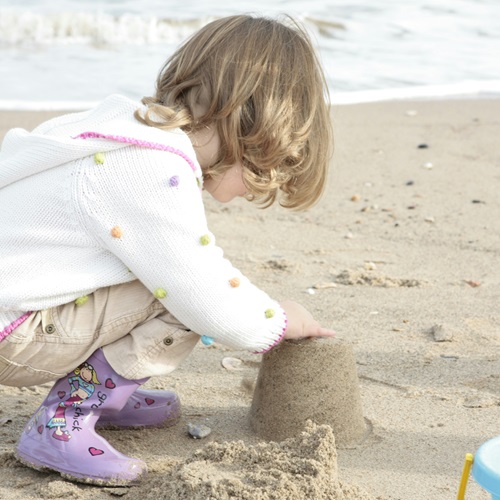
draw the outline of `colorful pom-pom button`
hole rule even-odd
[[[156,288],[153,293],[154,297],[158,299],[162,299],[166,297],[167,296],[167,292],[165,289],[161,288]]]
[[[94,162],[97,164],[104,164],[104,162],[105,158],[104,153],[100,152],[94,154]]]
[[[211,238],[209,234],[206,234],[200,237],[200,241],[201,245],[206,246],[210,244],[211,240]]]
[[[274,317],[275,313],[276,312],[272,309],[267,309],[265,312],[265,314],[266,318],[270,319],[270,318]]]
[[[235,277],[229,280],[230,287],[236,288],[240,286],[241,282],[239,278],[237,277]]]
[[[213,344],[214,343],[214,339],[213,338],[209,336],[204,335],[202,336],[201,337],[201,341],[204,345],[209,346]]]
[[[85,296],[80,297],[75,300],[76,307],[77,306],[81,306],[88,302],[89,298],[86,294]]]
[[[111,236],[114,238],[121,238],[123,235],[123,231],[120,226],[116,226],[111,229]]]
[[[178,176],[176,174],[169,179],[169,186],[172,187],[177,187],[179,184],[180,180]]]

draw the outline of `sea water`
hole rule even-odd
[[[152,93],[156,76],[163,63],[176,47],[192,33],[213,19],[238,13],[256,13],[274,17],[288,13],[303,23],[312,37],[324,67],[333,102],[342,103],[413,97],[465,95],[472,96],[500,96],[500,0],[379,0],[375,2],[351,0],[258,0],[231,2],[216,0],[197,1],[147,0],[0,0],[0,109],[31,109],[84,108],[111,93],[119,93],[137,99]]]

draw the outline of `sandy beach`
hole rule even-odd
[[[336,329],[338,337],[352,343],[359,379],[363,414],[370,432],[360,444],[348,447],[335,446],[330,428],[309,426],[307,444],[299,438],[284,445],[264,444],[251,430],[248,416],[261,356],[216,346],[199,345],[187,361],[170,377],[151,379],[145,387],[178,391],[183,405],[183,418],[174,428],[101,432],[120,451],[147,461],[150,476],[141,485],[128,488],[103,488],[67,482],[56,474],[32,471],[14,460],[14,446],[25,424],[42,400],[51,385],[22,388],[0,387],[0,500],[71,498],[84,500],[158,498],[312,499],[446,500],[456,498],[465,453],[474,453],[482,443],[500,433],[500,152],[500,99],[403,101],[334,106],[335,150],[327,189],[320,203],[308,212],[294,213],[275,206],[264,211],[243,200],[225,206],[206,198],[207,214],[212,230],[228,258],[252,280],[276,299],[290,298],[306,305],[324,325]],[[0,111],[0,139],[10,127],[32,128],[49,117],[62,113]],[[187,423],[204,424],[212,429],[210,436],[198,441],[187,435]],[[316,474],[295,476],[283,466],[302,460],[305,468],[314,462]],[[492,497],[469,479],[466,500],[486,500]],[[277,472],[272,478],[265,466],[248,458],[266,452]],[[227,357],[240,360],[231,371],[221,364]],[[225,466],[216,460],[223,450],[228,458]],[[296,372],[297,385],[306,374]]]

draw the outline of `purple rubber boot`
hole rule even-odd
[[[144,390],[138,389],[131,395],[123,408],[119,411],[103,410],[96,427],[101,428],[135,428],[158,427],[169,427],[175,425],[181,417],[181,407],[179,398],[175,393],[170,391],[150,390]]]
[[[41,405],[26,426],[17,445],[16,454],[20,461],[37,470],[51,470],[59,472],[64,478],[80,482],[102,485],[125,485],[137,483],[147,474],[146,464],[140,460],[128,457],[115,450],[104,438],[95,432],[94,427],[104,409],[119,411],[126,403],[128,399],[145,380],[137,381],[128,380],[117,374],[107,362],[100,348],[90,358],[71,373],[57,381]]]

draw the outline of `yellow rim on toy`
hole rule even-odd
[[[457,500],[464,500],[466,488],[467,484],[474,458],[472,453],[467,453],[465,459],[458,493]]]

